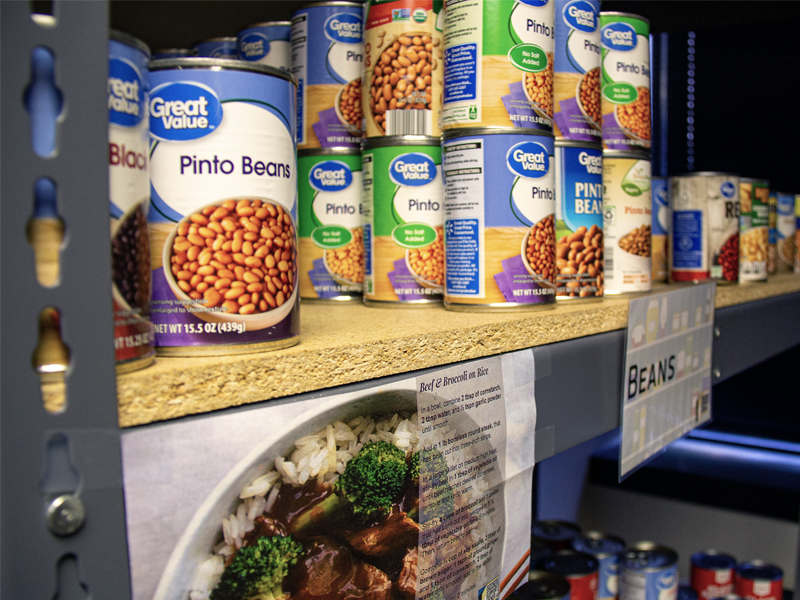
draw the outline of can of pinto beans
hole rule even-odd
[[[600,0],[555,0],[555,47],[554,94],[554,131],[556,138],[590,142],[600,142],[602,125],[600,83],[601,47],[599,18]]]
[[[298,80],[297,105],[297,145],[299,149],[314,148],[360,148],[362,133],[361,79],[364,66],[363,25],[363,5],[359,2],[337,0],[328,2],[314,2],[293,13],[291,24],[291,71]]]
[[[214,37],[192,45],[196,57],[238,60],[237,38],[235,36]]]
[[[794,214],[794,207],[795,199],[793,195],[784,193],[777,193],[777,223],[776,232],[777,254],[777,272],[791,272],[793,268],[795,256],[795,244],[796,226]]]
[[[362,88],[362,104],[364,108],[366,138],[410,135],[440,136],[442,124],[443,57],[442,35],[444,14],[442,0],[368,0],[365,10],[365,58]]]
[[[191,58],[151,62],[150,127],[150,222],[153,289],[152,314],[159,354],[179,356],[232,354],[290,346],[298,342],[299,321],[296,225],[297,211],[297,183],[295,143],[295,80],[290,74],[271,67],[239,61]]]
[[[769,183],[764,180],[741,178],[739,183],[740,203],[739,275],[740,282],[767,281],[767,260],[769,229]]]
[[[443,190],[441,168],[441,147],[438,139],[425,136],[386,136],[367,140],[362,151],[363,187],[363,236],[365,253],[363,300],[369,306],[424,306],[441,303],[444,279]]]
[[[602,133],[604,149],[623,150],[651,149],[650,64],[649,41],[649,22],[639,15],[617,12],[600,12],[600,19],[602,52],[601,77]]]
[[[651,160],[648,154],[604,151],[603,156],[603,174],[604,192],[603,205],[604,226],[605,294],[610,295],[651,290],[651,256],[652,205],[651,194]]]
[[[362,196],[361,151],[315,149],[298,151],[298,185],[299,277],[300,297],[304,300],[331,300],[336,301],[361,300],[364,275],[364,250],[362,230]]]
[[[554,307],[556,298],[555,271],[555,150],[553,136],[494,129],[445,131],[442,143],[445,197],[446,270],[445,307],[452,310],[525,310]]]
[[[237,38],[238,52],[238,59],[263,64],[287,71],[291,70],[291,45],[290,41],[291,29],[291,21],[274,21],[253,24],[238,32]]]
[[[148,67],[149,49],[142,41],[112,29],[109,42],[108,105],[109,131],[109,192],[111,223],[112,283],[116,369],[122,374],[151,364],[155,355],[153,326],[150,320],[151,280],[150,267],[150,250],[147,223],[150,193],[148,152],[149,144],[148,114],[147,110],[150,85]]]
[[[554,16],[556,0],[479,0],[475,1],[447,0],[446,5],[444,55],[445,74],[443,124],[445,129],[500,126],[553,131]]]
[[[555,141],[556,191],[556,278],[558,299],[591,298],[602,297],[604,288],[603,263],[603,203],[602,150],[599,144],[587,147],[586,143]]]

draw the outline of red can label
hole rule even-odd
[[[599,584],[599,571],[594,572],[586,575],[572,576],[567,576],[570,586],[570,600],[596,600]]]
[[[782,600],[783,594],[782,583],[782,579],[773,580],[753,579],[747,579],[737,576],[735,586],[735,593],[747,600]]]
[[[734,590],[733,569],[708,569],[702,568],[692,565],[691,574],[691,587],[697,594],[699,600],[710,600],[732,594]]]

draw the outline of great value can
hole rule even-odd
[[[555,0],[555,15],[554,132],[557,138],[600,143],[602,124],[600,84],[601,47],[599,18],[600,0]]]
[[[577,539],[581,534],[580,528],[577,524],[565,521],[551,520],[536,521],[532,526],[532,544],[543,544],[549,547],[552,552],[560,550],[570,549],[573,540]]]
[[[671,216],[669,201],[669,179],[665,177],[658,177],[652,176],[652,237],[651,242],[652,264],[652,282],[665,282],[668,278],[668,244]]]
[[[617,12],[600,12],[602,54],[601,76],[602,134],[604,148],[615,150],[634,150],[638,148],[651,149],[651,139],[649,22],[639,15]]]
[[[109,187],[112,269],[112,298],[113,302],[115,354],[118,373],[128,372],[151,364],[155,355],[153,326],[150,319],[151,280],[150,269],[150,249],[147,224],[150,191],[148,150],[149,142],[148,115],[149,76],[148,71],[149,49],[142,41],[112,29],[109,41],[108,104],[109,134]]]
[[[791,194],[777,193],[777,224],[776,233],[777,255],[777,272],[791,272],[794,266],[796,246],[795,248],[796,225],[794,213],[795,196]]]
[[[347,151],[315,149],[298,151],[298,195],[299,275],[300,297],[304,299],[347,300],[361,300],[364,277],[364,249],[362,229],[362,200],[361,153],[355,150]]]
[[[599,576],[599,561],[592,555],[572,550],[561,550],[545,561],[545,569],[550,572],[556,573],[566,578],[570,585],[570,600],[596,600],[598,592]]]
[[[238,59],[263,64],[287,71],[291,70],[291,21],[274,21],[253,24],[238,32],[237,39]]]
[[[297,176],[295,146],[295,83],[292,76],[280,70],[243,61],[191,58],[151,62],[150,129],[151,205],[149,214],[153,276],[152,316],[159,353],[171,355],[228,354],[291,346],[299,340],[299,321],[296,225],[297,213]]]
[[[512,592],[512,596],[524,600],[570,600],[570,584],[565,577],[557,573],[538,570],[531,570],[528,575],[528,581]]]
[[[367,140],[362,151],[363,175],[363,210],[364,246],[366,254],[363,296],[366,304],[376,306],[398,303],[411,306],[428,305],[442,302],[444,275],[443,187],[441,169],[441,149],[438,139],[422,136],[386,137]]]
[[[759,560],[737,566],[735,580],[735,593],[746,600],[781,600],[783,596],[783,571],[778,567]]]
[[[555,272],[555,184],[554,143],[552,135],[538,135],[487,129],[446,131],[442,143],[445,189],[445,243],[446,266],[445,307],[454,310],[505,310],[553,307],[556,299]]]
[[[153,52],[150,60],[159,60],[173,58],[186,58],[195,56],[195,52],[193,49],[183,48],[163,48]]]
[[[740,201],[739,278],[740,282],[766,281],[768,276],[767,267],[767,259],[769,228],[769,185],[767,181],[741,177],[739,187]]]
[[[697,594],[699,600],[713,600],[734,593],[734,571],[736,567],[736,561],[733,557],[711,550],[696,553],[691,556],[691,587]]]
[[[604,210],[604,226],[605,294],[617,294],[631,292],[647,291],[651,289],[651,241],[652,219],[651,178],[651,163],[649,155],[635,153],[605,152],[603,156]]]
[[[556,278],[558,299],[602,297],[604,288],[603,275],[603,207],[602,150],[600,145],[588,146],[584,143],[556,141],[555,149],[556,181]]]
[[[619,554],[625,550],[625,542],[617,537],[596,532],[588,532],[582,536],[572,541],[573,550],[594,556],[599,561],[599,581],[597,591],[597,600],[615,599],[618,594]]]
[[[500,126],[553,131],[553,87],[555,30],[554,19],[556,0],[447,0],[445,15],[444,67],[445,73],[443,123],[444,129]]]
[[[639,542],[621,554],[619,566],[620,570],[620,600],[676,600],[678,592],[678,556],[673,550],[650,542]]]
[[[361,77],[364,66],[363,25],[363,7],[361,3],[349,1],[313,2],[293,14],[291,22],[291,70],[298,80],[297,107],[297,148],[360,148],[362,133]]]
[[[192,49],[194,50],[195,56],[200,57],[235,60],[239,58],[238,55],[237,38],[234,36],[219,37],[211,38],[195,44]]]
[[[444,25],[443,0],[368,0],[365,10],[365,58],[362,88],[362,104],[364,109],[366,137],[413,135],[440,136],[442,125],[443,56],[442,32]]]

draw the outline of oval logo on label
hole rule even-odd
[[[736,191],[736,187],[730,182],[723,182],[720,188],[721,194],[726,198],[731,198],[735,195]]]
[[[660,577],[657,582],[657,587],[662,590],[670,588],[675,585],[676,581],[676,574],[673,572],[667,572]]]
[[[263,33],[253,32],[244,36],[239,40],[238,49],[240,59],[248,61],[256,61],[266,56],[269,52],[269,39]]]
[[[339,13],[328,18],[324,26],[324,31],[327,38],[334,42],[353,44],[360,44],[362,41],[362,19],[356,15],[347,13]]]
[[[213,132],[221,123],[223,116],[222,106],[214,91],[202,84],[177,82],[164,84],[154,89],[149,102],[151,135],[157,139],[167,141],[184,141],[197,139]]]
[[[144,117],[145,103],[145,89],[139,71],[130,63],[122,59],[111,58],[109,62],[108,91],[109,122],[126,127],[132,127],[138,125]]]
[[[545,6],[548,2],[548,0],[517,0],[517,2],[521,4],[530,6],[537,7]]]
[[[437,166],[431,157],[421,153],[409,153],[398,156],[394,159],[389,166],[389,175],[391,180],[395,183],[402,186],[420,186],[425,185],[431,182],[435,179],[437,172]]]
[[[601,31],[601,38],[603,46],[611,50],[624,51],[629,51],[634,49],[637,44],[637,34],[634,28],[630,24],[622,22],[611,23],[603,27]]]
[[[353,178],[350,168],[345,164],[339,161],[325,161],[316,165],[309,174],[309,182],[311,187],[319,191],[332,192],[336,192],[345,189],[351,185]]]
[[[548,151],[543,145],[537,142],[527,141],[515,145],[509,151],[506,158],[507,165],[510,171],[522,177],[531,178],[541,178],[549,172],[550,160]]]
[[[598,24],[597,13],[592,5],[584,0],[576,0],[567,4],[564,9],[563,14],[564,21],[572,28],[584,32],[595,32]]]

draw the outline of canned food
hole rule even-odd
[[[544,568],[544,560],[552,555],[552,549],[547,541],[531,536],[530,570],[533,571],[539,570]]]
[[[499,126],[541,130],[551,132],[553,128],[554,14],[555,0],[479,0],[472,2],[448,0],[445,13],[445,75],[443,123],[445,129]]]
[[[447,131],[443,138],[443,161],[445,176],[446,281],[444,306],[453,310],[529,309],[554,306],[556,298],[555,273],[555,188],[554,142],[552,135],[532,134],[484,129]]]
[[[778,201],[776,192],[770,192],[768,199],[768,236],[767,259],[767,270],[768,274],[775,274],[777,271],[777,207]]]
[[[157,50],[152,53],[151,60],[159,60],[173,58],[183,58],[195,56],[195,50],[184,48],[165,48]]]
[[[570,584],[568,580],[560,574],[556,573],[538,570],[530,570],[528,577],[528,581],[515,590],[511,595],[522,600],[570,600]]]
[[[364,278],[364,249],[362,229],[362,196],[361,155],[360,151],[318,150],[298,151],[298,216],[299,238],[299,275],[300,297],[304,299],[349,300],[360,300]]]
[[[652,237],[651,242],[652,264],[652,282],[665,282],[668,278],[668,248],[669,224],[671,220],[669,201],[669,178],[653,176],[652,181]]]
[[[239,59],[238,54],[237,38],[232,36],[218,37],[208,39],[198,43],[193,46],[195,56],[199,57],[223,59],[235,60]]]
[[[795,196],[795,223],[796,227],[795,240],[795,248],[794,273],[800,273],[800,193]]]
[[[108,89],[109,149],[109,187],[112,269],[112,295],[114,319],[114,339],[117,370],[122,374],[151,364],[155,357],[153,325],[150,320],[151,282],[150,265],[150,248],[147,224],[150,190],[148,151],[149,147],[148,113],[149,77],[148,71],[149,49],[144,43],[126,34],[112,30],[109,38]]]
[[[599,576],[599,561],[592,555],[572,550],[561,550],[545,561],[545,570],[556,573],[566,578],[570,586],[570,600],[593,600],[597,599]]]
[[[741,178],[739,186],[740,198],[739,280],[743,282],[767,280],[767,252],[769,229],[769,185],[766,181],[747,178]]]
[[[571,548],[571,543],[581,535],[580,527],[576,524],[564,521],[550,520],[536,521],[532,527],[532,541],[545,544],[553,551],[563,550]]]
[[[625,550],[625,542],[617,537],[596,532],[588,532],[581,537],[577,538],[572,541],[573,550],[594,556],[599,561],[599,581],[597,591],[597,600],[616,598],[618,593],[619,554]]]
[[[600,82],[601,60],[601,45],[599,20],[600,0],[555,0],[555,15],[554,132],[557,138],[600,143],[602,124]]]
[[[362,151],[363,173],[364,246],[366,253],[364,291],[364,302],[377,306],[388,303],[401,303],[412,306],[441,302],[444,280],[444,248],[441,149],[438,139],[420,136],[386,137],[367,140]]]
[[[557,142],[555,147],[556,185],[556,272],[557,294],[558,299],[603,297],[603,209],[602,150],[599,145],[590,147],[576,142]]]
[[[738,267],[738,178],[734,175],[710,172],[699,172],[670,178],[670,184],[672,219],[670,237],[670,280],[675,281],[688,281],[705,279],[714,276],[725,281],[735,281]]]
[[[712,600],[734,593],[734,571],[736,567],[736,560],[731,556],[719,553],[713,550],[694,553],[691,557],[691,586],[700,600]]]
[[[291,70],[291,21],[273,21],[253,24],[240,31],[237,36],[237,43],[238,59],[263,64],[287,71]]]
[[[442,123],[443,59],[442,36],[444,14],[441,0],[367,0],[365,20],[365,58],[362,88],[362,103],[365,114],[366,137],[413,135],[440,136]]]
[[[617,12],[600,12],[600,19],[602,52],[601,78],[602,134],[604,148],[615,150],[634,150],[638,148],[651,149],[650,66],[649,39],[649,22],[639,15]]]
[[[794,207],[795,199],[793,195],[784,193],[777,193],[777,221],[776,226],[777,262],[777,272],[792,272],[795,258],[795,242],[796,226],[794,214]]]
[[[735,593],[746,600],[783,600],[783,571],[778,567],[760,560],[756,560],[745,564],[739,565],[736,570],[735,581]]]
[[[691,587],[683,585],[679,585],[677,599],[680,600],[698,600],[698,595]]]
[[[676,600],[678,591],[678,556],[673,550],[650,542],[639,542],[620,555],[620,600]]]
[[[651,192],[651,162],[649,156],[635,153],[611,153],[606,151],[603,156],[604,210],[604,226],[605,294],[616,294],[651,290],[651,256],[652,207]]]
[[[297,109],[297,148],[360,148],[362,133],[361,77],[364,66],[364,52],[362,32],[363,8],[361,3],[348,1],[313,2],[293,14],[291,25],[291,41],[292,49],[291,70],[298,80]]]
[[[297,284],[296,217],[295,84],[291,75],[270,67],[239,61],[193,58],[151,62],[150,131],[153,142],[151,153],[151,208],[149,214],[153,276],[152,314],[159,353],[172,355],[227,354],[290,346],[298,342],[299,318]]]

